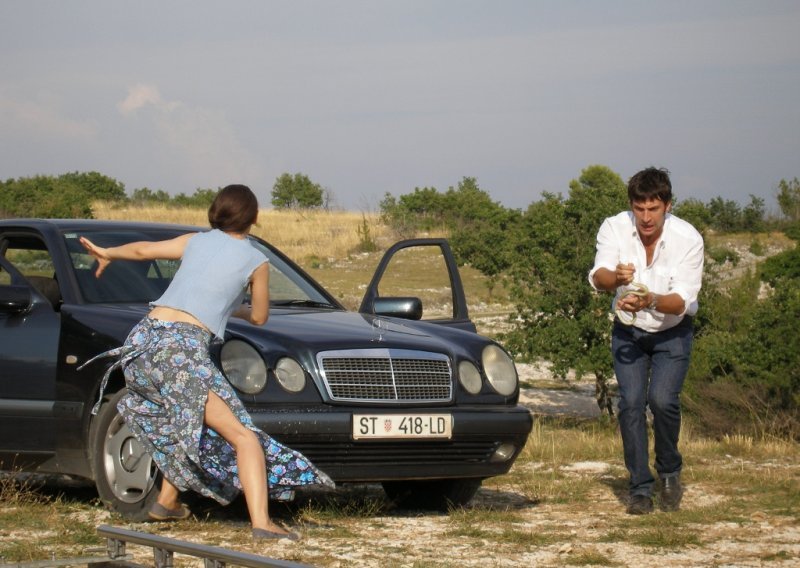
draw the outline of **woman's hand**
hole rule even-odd
[[[111,259],[108,252],[108,249],[98,246],[93,243],[86,237],[80,237],[79,240],[82,246],[86,249],[89,254],[95,258],[98,264],[95,274],[96,277],[99,277],[110,263]]]

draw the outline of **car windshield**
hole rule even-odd
[[[169,285],[180,265],[179,260],[127,261],[113,261],[106,269],[100,279],[94,276],[95,259],[87,253],[79,241],[79,236],[85,236],[101,247],[112,247],[135,241],[153,241],[173,238],[183,233],[176,230],[143,230],[114,228],[107,230],[91,230],[66,233],[64,237],[74,273],[84,300],[89,303],[147,303],[160,297]],[[318,287],[272,250],[259,241],[251,237],[251,243],[270,260],[270,299],[272,305],[300,305],[320,307],[335,307]]]

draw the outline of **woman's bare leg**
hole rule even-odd
[[[268,487],[266,475],[266,462],[263,448],[256,434],[241,423],[222,399],[210,390],[205,409],[205,424],[214,430],[233,446],[236,452],[239,476],[253,528],[259,528],[282,534],[287,532],[269,519],[268,510]]]
[[[181,505],[178,498],[179,494],[179,490],[165,478],[162,475],[162,480],[160,492],[157,499],[157,502],[166,508],[172,510],[179,509]]]

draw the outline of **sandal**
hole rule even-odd
[[[284,533],[280,533],[258,528],[252,528],[252,535],[254,540],[269,539],[287,539],[291,541],[296,541],[300,539],[300,536],[296,533],[292,532]]]
[[[148,512],[148,515],[150,519],[158,521],[174,521],[187,519],[191,514],[190,510],[185,504],[180,504],[180,507],[176,509],[169,509],[156,502],[152,506]]]

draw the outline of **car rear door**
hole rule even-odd
[[[56,372],[59,342],[60,316],[57,309],[39,288],[33,285],[18,268],[18,264],[5,256],[13,253],[6,238],[0,234],[0,459],[3,469],[28,468],[49,458],[54,454],[57,429],[55,421],[56,391]],[[29,256],[29,266],[36,266],[38,271],[46,271],[50,268],[38,258]]]
[[[446,239],[438,238],[404,240],[395,244],[387,250],[377,268],[363,298],[359,312],[376,315],[387,315],[416,319],[475,332],[475,324],[470,320],[462,282],[455,258]]]

